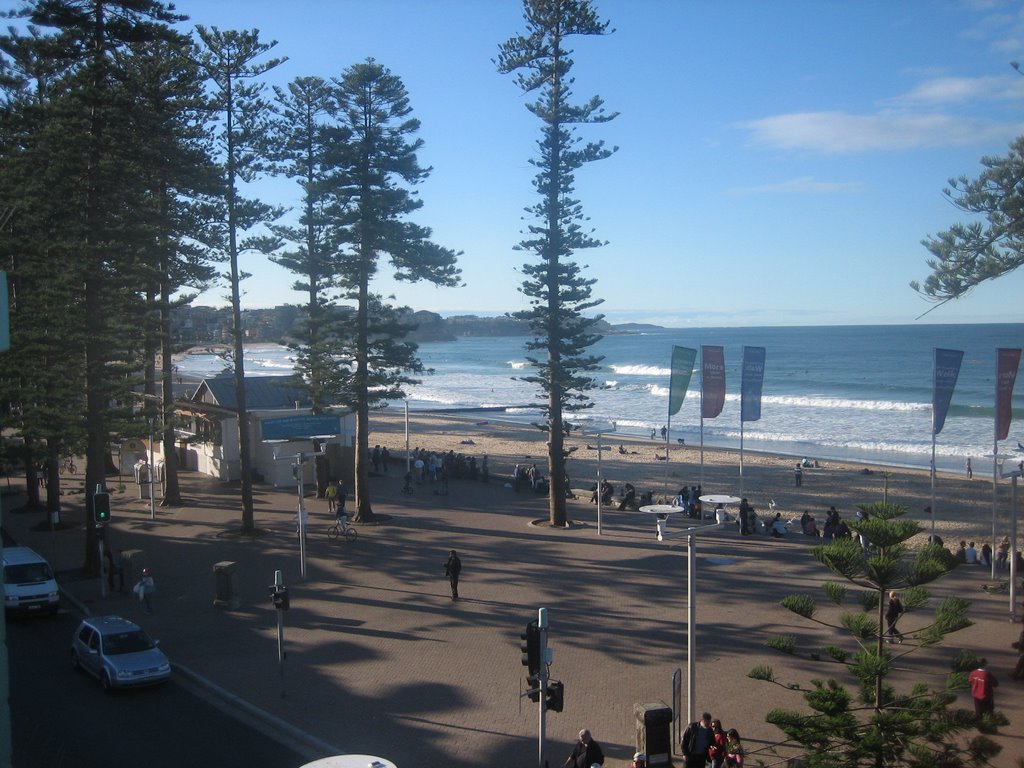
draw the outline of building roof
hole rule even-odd
[[[296,385],[292,379],[286,377],[268,376],[245,376],[246,402],[247,410],[284,409],[309,408],[312,404],[308,392],[304,387]],[[217,406],[225,409],[238,410],[234,377],[217,377],[203,380],[190,400],[194,403],[202,403]]]

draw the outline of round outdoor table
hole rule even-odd
[[[667,525],[668,515],[676,513],[681,513],[685,511],[682,507],[669,504],[652,504],[639,507],[639,512],[657,515],[657,540],[662,541],[667,530]]]
[[[699,497],[702,503],[715,505],[715,512],[711,515],[707,517],[714,519],[718,522],[723,522],[727,519],[723,509],[725,505],[734,504],[741,502],[741,498],[733,496],[720,494],[710,494]],[[717,514],[717,510],[721,510],[723,514],[721,517]]]
[[[358,754],[351,754],[347,755],[339,755],[322,758],[306,764],[300,768],[397,768],[396,764],[386,759],[370,755]]]
[[[681,507],[669,504],[652,504],[639,507],[639,511],[642,512],[652,514],[667,514],[680,513],[686,511]]]
[[[710,495],[704,495],[699,497],[702,502],[719,506],[738,503],[742,501],[742,499],[738,497],[728,495],[716,494],[712,494]]]

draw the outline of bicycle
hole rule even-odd
[[[340,537],[344,538],[346,542],[355,542],[358,536],[358,532],[345,521],[337,520],[327,529],[328,540],[333,541]]]
[[[66,472],[70,474],[77,474],[77,466],[74,461],[73,457],[69,456],[62,460],[60,467],[60,473],[63,474]]]

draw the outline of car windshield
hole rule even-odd
[[[15,584],[37,583],[47,581],[52,578],[52,573],[48,564],[44,562],[31,563],[12,565],[7,566],[4,570],[4,578],[6,583]]]
[[[139,652],[152,649],[155,643],[141,630],[130,631],[108,634],[103,637],[103,646],[105,655],[115,655]]]

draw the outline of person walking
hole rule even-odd
[[[325,497],[328,503],[328,510],[329,514],[335,512],[336,504],[337,503],[338,487],[335,480],[331,480],[328,484],[325,493]]]
[[[145,613],[152,614],[152,595],[156,592],[155,582],[148,568],[143,568],[140,580],[136,584],[133,588],[133,592],[137,595],[139,599],[143,604]]]
[[[336,483],[336,507],[337,517],[340,518],[346,514],[345,510],[347,493],[347,487],[343,478]]]
[[[905,610],[897,592],[895,591],[889,591],[889,600],[885,616],[887,627],[887,635],[886,642],[890,643],[894,642],[899,643],[903,643],[903,635],[897,630],[896,625],[899,618]]]
[[[444,573],[449,578],[451,590],[451,599],[454,601],[459,599],[458,588],[459,579],[462,566],[461,561],[454,549],[450,551],[447,561],[444,563]]]
[[[107,575],[108,591],[114,592],[114,582],[116,577],[118,581],[118,592],[124,592],[124,567],[123,558],[120,550],[116,548],[104,548],[104,555],[107,561]]]
[[[739,506],[740,529],[741,535],[748,535],[751,533],[750,526],[750,515],[751,509],[747,498],[743,498]]]
[[[569,756],[560,768],[590,768],[594,765],[604,765],[604,755],[598,743],[592,739],[590,731],[586,729],[579,730],[578,740]]]
[[[965,464],[965,470],[967,475],[969,479],[973,479],[973,472],[971,458],[967,457]]]
[[[998,685],[998,681],[984,666],[970,672],[969,679],[970,686],[975,708],[975,715],[980,720],[985,713],[991,714],[994,710],[994,690]]]

